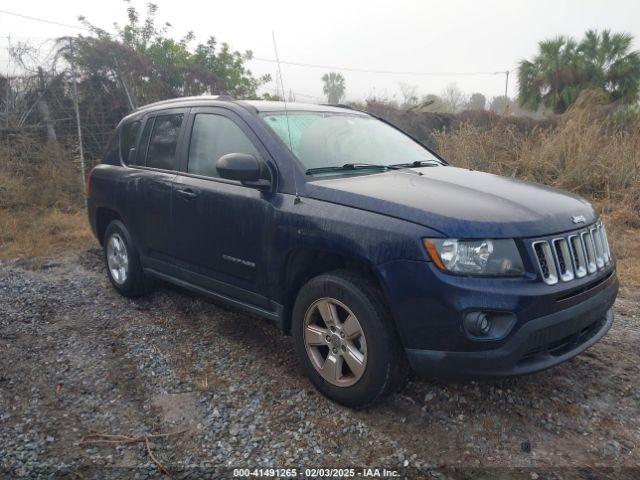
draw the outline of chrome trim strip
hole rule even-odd
[[[589,274],[593,273],[597,271],[596,259],[595,248],[593,243],[593,239],[589,231],[582,231],[580,234],[582,242],[586,252],[587,264],[587,270]]]
[[[613,259],[611,251],[610,245],[606,231],[606,226],[605,228],[604,223],[601,223],[602,227],[603,238],[604,238],[609,260],[612,261]]]
[[[553,285],[558,283],[558,275],[555,260],[550,246],[547,241],[537,241],[532,243],[532,247],[534,252],[543,281],[549,285]],[[548,277],[544,276],[542,265],[536,248],[537,245],[540,245],[548,271]]]
[[[580,237],[577,233],[569,236],[569,242],[573,254],[572,259],[574,262],[575,274],[576,278],[581,278],[587,275],[587,268],[586,253],[584,249],[584,246]]]
[[[563,237],[552,239],[552,241],[554,248],[554,252],[558,267],[560,278],[564,283],[572,280],[575,278],[573,266],[573,262],[571,256],[566,239]],[[563,262],[565,266],[565,270],[563,273],[561,263]],[[563,261],[561,262],[561,256]]]
[[[598,221],[590,225],[551,239],[531,240],[531,244],[541,277],[548,285],[556,285],[559,281],[566,282],[585,277],[607,268],[613,262],[613,258],[604,224],[600,218]],[[546,278],[542,266],[546,262],[547,274]]]
[[[589,233],[591,237],[594,244],[596,256],[596,265],[598,270],[602,269],[604,268],[603,249],[601,238],[599,237],[597,227],[595,226],[589,229]]]
[[[602,253],[604,264],[609,264],[610,259],[607,242],[603,233],[604,229],[603,225],[601,222],[597,224],[597,234],[600,240],[602,247]]]

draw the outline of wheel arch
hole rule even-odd
[[[384,303],[389,307],[388,300],[380,275],[375,265],[366,259],[355,256],[351,256],[320,249],[304,247],[295,249],[289,252],[284,263],[284,270],[282,275],[284,291],[284,305],[282,327],[285,333],[290,333],[291,327],[293,305],[300,289],[309,280],[319,275],[342,269],[356,271],[369,279],[376,286],[383,296]]]
[[[121,215],[116,211],[110,208],[102,207],[98,207],[96,211],[96,235],[99,242],[101,246],[103,246],[104,238],[105,233],[108,226],[112,221],[117,220],[123,221]]]

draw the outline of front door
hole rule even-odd
[[[182,263],[186,280],[217,292],[268,309],[266,277],[266,262],[274,209],[271,203],[274,195],[244,186],[237,182],[219,178],[216,168],[216,161],[222,156],[229,153],[244,153],[267,159],[267,152],[247,125],[232,112],[224,108],[194,108],[187,130],[190,134],[188,148],[184,153],[185,161],[175,181],[173,191],[173,224],[175,252],[174,256]]]

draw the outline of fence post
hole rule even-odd
[[[11,98],[11,78],[8,71],[6,79],[7,80],[6,85],[6,94],[5,117],[5,126],[8,131],[9,125],[10,102]]]
[[[81,170],[83,193],[85,200],[85,207],[87,206],[86,187],[85,161],[84,156],[81,122],[79,110],[79,104],[76,80],[76,70],[72,38],[69,37],[70,58],[72,74],[72,90],[74,101],[74,106],[77,125],[77,132],[79,144],[79,151],[81,166]]]

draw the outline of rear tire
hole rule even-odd
[[[387,307],[379,290],[367,277],[356,272],[339,270],[312,279],[302,287],[294,304],[292,315],[292,332],[296,351],[306,375],[318,390],[330,399],[352,408],[362,408],[371,405],[403,385],[408,373],[408,364]]]
[[[108,277],[115,289],[121,294],[127,297],[134,298],[142,296],[153,289],[153,280],[146,276],[141,265],[138,252],[125,225],[119,220],[113,220],[106,228],[103,244],[104,248],[104,257]]]

